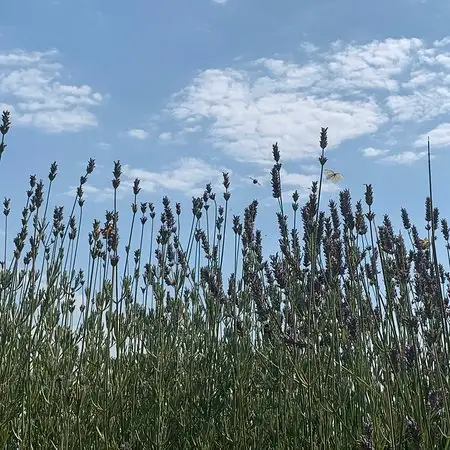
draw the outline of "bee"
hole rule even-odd
[[[115,233],[114,229],[112,224],[108,224],[104,227],[106,228],[101,229],[101,232],[104,239],[109,238],[107,237],[112,237]]]
[[[338,172],[336,172],[330,169],[325,169],[326,178],[334,183],[336,183],[340,181],[344,178],[342,174]]]
[[[253,177],[248,177],[253,181],[251,182],[255,185],[257,185],[261,186],[261,184],[257,179]]]

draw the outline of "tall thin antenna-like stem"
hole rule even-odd
[[[439,271],[439,267],[436,248],[435,239],[434,211],[432,192],[431,158],[430,143],[430,139],[428,135],[427,146],[428,172],[429,190],[429,196],[430,200],[429,205],[429,216],[431,219],[431,243],[433,258],[433,262],[435,273],[436,287],[439,292],[439,301],[441,312],[441,317],[445,339],[446,343],[448,343],[448,326],[446,318],[446,313],[444,305],[444,300],[441,285]],[[444,351],[448,359],[448,349],[447,345],[444,345]]]

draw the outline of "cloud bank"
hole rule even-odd
[[[330,149],[350,140],[398,127],[402,130],[409,121],[418,124],[441,118],[450,112],[450,37],[429,44],[418,38],[389,39],[361,44],[333,43],[328,50],[323,51],[308,45],[307,58],[302,64],[276,58],[261,58],[238,67],[212,68],[201,71],[185,88],[173,95],[166,111],[166,117],[178,124],[179,134],[189,127],[202,128],[207,140],[214,148],[239,161],[267,164],[271,161],[270,149],[273,142],[278,141],[285,160],[297,160],[317,155],[319,126],[328,126],[333,137],[330,141]],[[379,157],[391,162],[406,163],[422,158],[422,153],[416,153],[413,140],[409,149],[399,154],[386,155],[388,150],[366,150],[366,156]],[[450,124],[442,124],[433,132],[440,145],[450,145]],[[422,135],[416,141],[424,143]]]
[[[97,119],[92,110],[103,102],[103,96],[87,85],[64,84],[60,80],[63,76],[64,68],[57,60],[59,53],[55,50],[44,52],[28,52],[21,50],[0,53],[0,94],[6,102],[14,115],[14,123],[18,125],[26,125],[35,127],[45,132],[56,133],[67,131],[75,132],[97,125]]]

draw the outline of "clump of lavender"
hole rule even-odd
[[[274,219],[279,231],[279,252],[265,255],[263,233],[258,224],[258,200],[252,201],[241,214],[230,217],[231,175],[223,173],[223,196],[218,196],[209,183],[201,196],[193,198],[190,210],[164,196],[161,202],[144,196],[137,178],[132,184],[131,218],[121,211],[117,191],[123,180],[120,160],[113,163],[113,209],[94,221],[87,240],[88,268],[78,270],[85,186],[96,165],[90,159],[68,215],[60,205],[48,213],[50,192],[57,179],[57,163],[51,164],[47,185],[34,174],[30,178],[19,230],[13,241],[12,251],[7,254],[8,222],[14,210],[8,197],[3,202],[5,241],[0,277],[0,447],[45,448],[176,448],[195,447],[272,448],[274,444],[288,448],[446,448],[450,431],[448,345],[450,234],[446,219],[441,218],[429,192],[425,207],[425,227],[413,225],[406,210],[400,210],[404,231],[396,234],[390,217],[375,214],[374,188],[367,184],[362,200],[355,200],[346,188],[321,209],[324,166],[327,162],[328,128],[321,128],[319,143],[320,176],[303,202],[299,191],[293,192],[290,212],[283,201],[281,152],[278,144],[273,144],[272,194],[278,205]],[[2,147],[10,126],[9,113],[2,114]],[[436,257],[442,233],[447,262],[444,266]]]

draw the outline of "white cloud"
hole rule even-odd
[[[26,52],[20,49],[7,53],[0,53],[0,65],[5,66],[27,66],[34,63],[39,63],[49,57],[55,56],[59,53],[55,49],[45,52]],[[62,67],[59,64],[58,67]]]
[[[160,134],[158,138],[161,141],[166,142],[171,140],[172,138],[172,133],[170,132],[164,132]]]
[[[310,54],[315,52],[320,49],[318,47],[312,43],[307,41],[303,41],[299,46],[301,50],[308,54]]]
[[[405,165],[411,164],[422,159],[427,156],[427,152],[421,152],[417,153],[410,151],[404,151],[404,152],[382,158],[382,161],[390,163],[394,163],[398,164]]]
[[[106,201],[111,201],[114,197],[114,190],[109,182],[109,185],[101,188],[86,183],[83,187],[83,198],[91,200],[96,203],[100,203]],[[121,183],[117,190],[117,198],[120,199],[124,198],[127,192],[132,192],[129,184],[125,183]],[[77,186],[70,186],[70,188],[63,194],[71,197],[76,197]]]
[[[321,125],[326,125],[333,129],[333,139],[329,146],[334,146],[347,139],[357,137],[376,130],[387,118],[372,99],[350,101],[309,95],[305,92],[298,92],[296,87],[290,88],[288,84],[293,83],[287,67],[284,77],[287,92],[281,92],[276,86],[265,83],[263,77],[252,81],[245,72],[229,69],[222,70],[210,69],[203,72],[195,79],[193,84],[174,96],[170,108],[170,112],[174,118],[186,123],[195,123],[206,120],[210,123],[209,136],[214,146],[223,150],[238,160],[266,163],[271,160],[270,148],[274,141],[278,141],[282,150],[284,159],[295,159],[314,154],[318,152],[318,135]],[[273,68],[277,66],[271,61],[261,61],[262,65],[268,63]],[[286,69],[279,65],[275,70],[280,73]]]
[[[385,149],[380,149],[369,147],[361,149],[361,153],[366,157],[372,157],[370,158],[381,156],[386,154],[390,151]]]
[[[142,129],[131,129],[127,131],[127,135],[130,137],[140,140],[144,140],[148,138],[149,134],[148,132]]]
[[[328,64],[329,69],[338,76],[332,80],[332,84],[345,89],[353,88],[398,90],[398,81],[395,76],[401,74],[404,69],[411,63],[411,60],[423,46],[422,41],[416,38],[408,39],[392,39],[390,38],[380,42],[376,40],[367,44],[359,45],[349,45],[345,47],[340,51],[336,53],[329,53],[330,61]]]
[[[448,54],[440,54],[436,56],[436,62],[442,65],[446,68],[450,68],[450,54],[446,53]]]
[[[99,142],[95,145],[98,147],[103,149],[107,149],[111,148],[111,144],[106,142]]]
[[[428,136],[430,139],[430,145],[433,147],[443,147],[450,146],[450,123],[442,123],[435,128],[424,134],[418,137],[414,144],[415,147],[423,147],[427,145]]]
[[[190,137],[189,136],[202,131],[202,127],[199,125],[191,125],[189,124],[181,129],[174,132],[165,131],[167,132],[161,132],[158,137],[159,142],[164,144],[165,143],[177,144],[177,145],[186,143],[186,139]]]
[[[21,49],[9,52],[0,52],[0,94],[7,102],[12,104],[16,112],[15,117],[15,124],[33,126],[47,132],[79,131],[85,128],[97,125],[97,118],[90,109],[101,104],[104,97],[87,85],[65,85],[58,80],[62,77],[63,66],[54,59],[59,55],[55,49],[45,52],[27,52]]]
[[[37,111],[33,113],[26,113],[18,117],[18,123],[24,125],[31,125],[49,132],[59,133],[65,131],[79,131],[86,127],[92,126],[97,124],[97,120],[94,114],[82,108],[75,108],[71,110],[59,110],[57,109],[49,111]]]
[[[158,189],[180,191],[187,195],[201,195],[206,184],[210,182],[215,188],[219,187],[222,180],[222,170],[211,166],[199,159],[191,157],[180,159],[176,164],[163,170],[157,172],[153,172],[138,168],[133,168],[128,165],[122,166],[123,176],[131,182],[137,177],[141,180],[140,186],[143,191],[150,192],[154,192]],[[224,170],[230,173],[231,175],[231,170]]]
[[[420,86],[426,85],[437,79],[441,74],[434,72],[430,72],[424,69],[416,71],[411,73],[411,77],[408,82],[402,83],[402,87],[406,89],[416,89]]]
[[[183,129],[183,133],[196,133],[201,131],[201,126],[197,125],[196,126],[190,127],[184,127]]]
[[[441,47],[446,46],[450,44],[450,37],[444,37],[443,39],[439,40],[435,40],[433,43],[434,46],[437,47]]]
[[[400,95],[392,96],[387,99],[387,104],[399,121],[422,121],[433,118],[446,113],[450,112],[450,88],[443,86],[435,86],[431,85],[425,89],[416,91],[412,94],[408,95]]]
[[[347,141],[377,132],[381,127],[391,121],[391,129],[406,121],[422,122],[450,113],[450,54],[438,50],[447,38],[431,46],[416,38],[403,38],[349,45],[339,41],[333,43],[327,52],[311,48],[310,61],[302,64],[277,58],[262,58],[251,62],[235,61],[240,67],[210,68],[202,71],[183,89],[173,96],[166,111],[171,119],[175,119],[182,130],[188,127],[201,127],[206,133],[206,139],[215,148],[240,161],[267,164],[271,162],[271,146],[277,140],[284,160],[308,158],[318,155],[318,137],[321,126],[329,126],[329,150]],[[410,161],[421,157],[410,151],[387,157],[389,161]],[[375,155],[373,149],[365,156],[383,156],[380,152]],[[392,144],[398,141],[395,136],[388,136]]]

